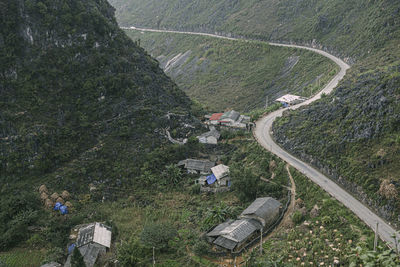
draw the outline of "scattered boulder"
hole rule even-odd
[[[387,179],[386,179],[381,182],[379,191],[378,192],[379,194],[383,196],[387,199],[396,199],[398,195],[398,192],[394,184],[392,183]]]
[[[44,193],[48,194],[48,190],[46,186],[45,185],[41,185],[39,188],[39,192],[40,194]]]
[[[64,202],[63,198],[59,197],[56,199],[56,202],[58,202],[62,204],[63,206],[65,202]]]
[[[71,197],[69,192],[65,190],[64,190],[61,195],[61,197],[65,200],[69,200],[70,198]]]
[[[315,217],[319,216],[320,212],[320,207],[319,209],[318,205],[315,205],[310,212],[310,216],[313,218],[315,218]]]
[[[51,200],[55,201],[60,197],[58,193],[55,192],[50,196]]]
[[[49,196],[44,192],[42,192],[40,196],[40,198],[44,203],[48,198]]]

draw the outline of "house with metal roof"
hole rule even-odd
[[[201,174],[205,175],[211,173],[211,168],[215,166],[215,163],[211,161],[207,160],[190,159],[186,159],[186,160],[179,161],[178,166],[178,167],[182,167],[187,170],[188,173],[197,174]]]
[[[77,238],[75,242],[76,247],[80,252],[83,257],[85,263],[87,267],[93,267],[95,264],[99,256],[104,255],[111,246],[111,238],[112,234],[111,232],[111,228],[101,223],[94,223],[82,226],[79,230]],[[71,267],[71,254],[70,254],[64,266],[65,267]]]
[[[210,124],[215,125],[219,124],[219,122],[221,118],[224,113],[215,113],[211,115],[209,119]]]
[[[240,249],[256,232],[262,228],[261,224],[255,220],[251,219],[240,219],[235,221],[231,220],[220,225],[219,225],[207,234],[208,239],[215,245],[219,247],[233,251],[235,249]]]
[[[240,115],[240,113],[236,111],[232,110],[227,112],[226,112],[221,116],[220,121],[222,123],[231,123],[235,122],[239,119]]]
[[[280,102],[283,106],[287,107],[288,106],[294,105],[303,102],[305,100],[304,98],[296,95],[287,94],[277,99],[276,98],[276,102]]]
[[[249,241],[253,240],[256,235],[257,237],[261,230],[266,228],[273,224],[277,218],[278,218],[281,206],[280,202],[270,197],[256,199],[249,207],[245,209],[237,220],[229,220],[217,226],[206,234],[208,241],[214,245],[218,246],[220,248],[232,251],[240,249]]]
[[[223,164],[220,164],[216,166],[212,168],[211,169],[211,170],[216,179],[217,182],[219,186],[230,186],[229,167]]]
[[[197,137],[200,143],[206,144],[210,144],[215,145],[218,143],[218,139],[220,138],[220,133],[213,127],[209,129],[211,130],[207,132],[202,134],[203,135],[197,136]]]
[[[281,206],[282,206],[280,202],[271,197],[265,197],[263,198],[258,198],[247,208],[241,213],[240,218],[254,219],[258,221],[265,227],[271,225],[279,215],[280,210]]]

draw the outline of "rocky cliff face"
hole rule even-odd
[[[181,127],[179,122],[170,120],[165,116],[169,111],[184,114],[190,123],[190,101],[163,72],[155,61],[119,29],[114,17],[114,9],[104,0],[79,1],[75,0],[52,1],[48,0],[1,0],[0,5],[1,19],[0,40],[0,177],[2,186],[17,181],[43,179],[53,179],[55,184],[60,183],[68,184],[74,179],[88,182],[106,177],[111,180],[120,176],[114,169],[117,160],[121,169],[133,169],[132,162],[144,160],[139,156],[165,141],[163,128]]]

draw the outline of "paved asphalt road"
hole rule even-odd
[[[254,131],[255,138],[263,147],[276,155],[285,161],[305,175],[310,179],[352,211],[373,230],[375,230],[377,221],[379,224],[378,231],[380,238],[393,248],[395,248],[395,244],[393,234],[396,234],[398,240],[400,240],[400,235],[396,233],[395,229],[346,191],[313,167],[293,156],[276,144],[271,135],[271,129],[273,122],[276,118],[281,116],[284,111],[288,109],[296,109],[302,106],[307,105],[316,100],[320,99],[322,94],[328,94],[336,87],[339,82],[345,75],[350,66],[338,58],[324,51],[312,48],[301,46],[273,43],[269,43],[270,45],[303,49],[312,51],[322,55],[332,60],[340,67],[340,71],[318,94],[304,102],[288,108],[278,110],[262,118],[256,122],[256,127]],[[122,27],[120,28],[140,31],[177,33],[193,35],[199,35],[225,39],[232,40],[245,40],[205,33],[189,32],[162,30],[148,29],[132,27]]]

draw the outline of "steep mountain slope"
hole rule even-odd
[[[367,62],[359,63],[353,66],[346,79],[333,93],[307,108],[294,112],[288,113],[275,123],[274,131],[277,141],[287,149],[303,159],[310,162],[324,171],[370,206],[375,208],[381,216],[398,224],[399,204],[399,184],[400,120],[400,48],[397,44],[371,58]]]
[[[42,182],[55,189],[66,189],[75,194],[89,192],[88,184],[93,183],[103,189],[101,197],[112,197],[112,188],[123,190],[138,182],[141,166],[146,160],[145,154],[165,142],[163,129],[168,127],[172,129],[182,127],[181,135],[188,133],[174,116],[165,116],[169,111],[181,114],[178,118],[190,118],[184,123],[192,123],[189,114],[192,102],[163,72],[156,61],[146,54],[144,50],[131,41],[118,26],[114,18],[114,9],[104,0],[79,1],[75,0],[52,1],[48,0],[0,0],[0,6],[0,125],[0,249],[16,243],[26,235],[26,225],[38,219],[39,202],[32,194]]]
[[[175,1],[163,1],[163,5],[156,5],[154,1],[147,1],[145,6],[141,1],[131,0],[122,5],[121,1],[115,0],[111,2],[117,7],[120,24],[150,27],[196,30],[248,36],[269,40],[292,41],[302,44],[315,45],[341,57],[354,65],[332,96],[325,97],[313,105],[289,114],[276,123],[274,131],[277,139],[286,148],[303,158],[320,167],[385,218],[399,225],[399,158],[400,144],[398,140],[400,123],[398,115],[399,104],[400,5],[398,1],[385,0],[381,1],[308,0],[294,1],[289,0],[279,1],[268,0],[264,1],[191,1],[187,0]]]
[[[248,112],[256,108],[263,108],[267,100],[271,104],[284,93],[292,93],[307,97],[311,94],[315,93],[334,75],[337,68],[333,62],[323,56],[307,51],[274,47],[258,41],[249,42],[217,39],[218,38],[171,33],[152,33],[133,30],[126,30],[127,34],[134,40],[140,40],[141,45],[153,56],[160,60],[160,65],[171,78],[193,99],[197,100],[208,109],[214,111],[220,111],[228,108]]]
[[[335,0],[322,1],[314,0],[302,0],[298,1],[288,0],[279,1],[275,0],[234,0],[221,0],[217,1],[203,0],[196,1],[190,0],[175,0],[163,1],[151,0],[147,1],[133,0],[112,0],[110,1],[117,9],[117,17],[121,25],[127,26],[131,25],[156,28],[181,29],[212,32],[216,31],[272,40],[294,41],[298,43],[310,43],[314,41],[343,56],[360,57],[380,48],[387,40],[399,37],[398,28],[400,24],[400,8],[397,1],[389,0],[377,1],[363,0],[359,1]]]

